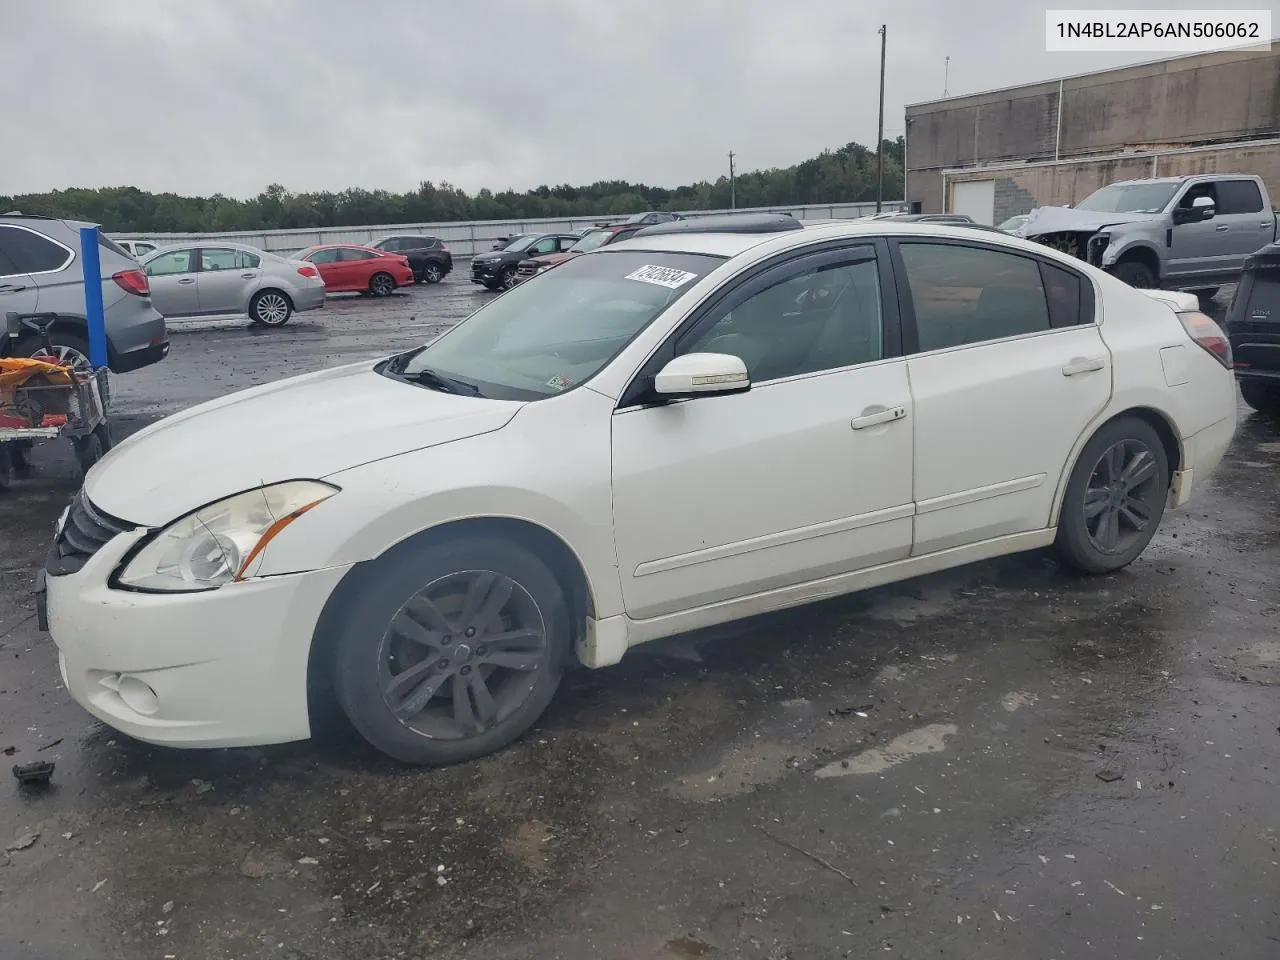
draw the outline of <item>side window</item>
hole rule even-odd
[[[770,286],[733,307],[680,346],[679,353],[702,352],[731,354],[742,359],[753,382],[761,382],[875,361],[884,357],[882,312],[878,267],[874,255],[869,249],[863,254],[852,254],[850,260],[814,268]]]
[[[555,237],[547,237],[539,241],[530,247],[528,251],[529,256],[536,256],[554,253],[559,249],[558,244],[558,239]]]
[[[338,259],[339,251],[337,248],[329,248],[316,251],[308,258],[312,263],[317,264],[335,263]]]
[[[192,271],[192,250],[178,250],[164,253],[149,261],[144,268],[147,276],[158,277],[187,273]]]
[[[1073,326],[1093,322],[1092,310],[1088,306],[1091,301],[1091,288],[1087,292],[1084,286],[1087,282],[1080,275],[1066,269],[1042,262],[1039,266],[1048,304],[1051,326],[1056,328]]]
[[[1263,211],[1263,202],[1261,193],[1257,183],[1251,180],[1230,180],[1219,183],[1217,191],[1219,207],[1216,213],[1226,215],[1237,214],[1246,215]]]
[[[5,238],[5,232],[0,229],[0,278],[8,277],[17,275],[21,273],[13,262],[3,248],[3,242]]]
[[[256,256],[247,252],[229,248],[201,248],[201,271],[213,271],[256,268],[261,260]]]
[[[153,252],[157,249],[154,245],[146,243],[135,244],[135,255],[141,257]]]
[[[0,226],[0,247],[12,262],[17,273],[30,274],[53,272],[64,268],[72,259],[74,255],[65,248],[40,234],[21,228],[9,226]]]
[[[953,244],[903,243],[899,247],[914,312],[918,352],[924,352],[1048,330],[1051,326],[1045,289],[1037,260],[988,249]]]
[[[582,238],[571,236],[559,237],[559,243],[558,248],[561,253],[568,250]]]
[[[340,259],[344,262],[359,261],[374,259],[377,255],[371,251],[354,248],[341,248],[341,255]]]

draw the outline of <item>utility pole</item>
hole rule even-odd
[[[949,55],[945,57],[944,68],[944,98],[948,97],[949,87],[949,69],[950,57]]]
[[[879,30],[882,39],[881,48],[879,111],[877,146],[877,191],[876,210],[877,214],[881,212],[883,197],[883,158],[884,122],[884,90],[887,31],[886,26],[882,25]]]
[[[734,161],[735,159],[735,153],[731,151],[728,153],[729,165],[729,174],[731,194],[731,209],[736,209],[736,178]]]

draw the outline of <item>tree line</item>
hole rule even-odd
[[[731,181],[726,177],[670,189],[614,180],[583,186],[542,186],[523,192],[482,189],[473,195],[447,182],[423,181],[417,190],[404,193],[356,188],[335,192],[293,193],[277,182],[254,198],[194,197],[144,191],[136,187],[74,188],[44,193],[0,197],[0,210],[95,222],[113,233],[195,233],[381,224],[580,217],[598,215],[622,215],[651,210],[693,210],[726,209],[731,205]],[[877,193],[877,153],[854,142],[788,167],[739,173],[733,188],[737,207],[749,207],[875,201]],[[904,194],[902,137],[884,143],[883,198],[899,201]]]

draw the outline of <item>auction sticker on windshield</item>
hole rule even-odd
[[[650,265],[645,265],[627,275],[626,279],[657,285],[671,289],[676,289],[696,278],[697,274],[675,268]]]

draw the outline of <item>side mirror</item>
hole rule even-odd
[[[675,397],[742,392],[750,389],[750,379],[744,362],[738,357],[726,354],[704,353],[691,353],[675,357],[655,376],[654,391],[661,396]]]
[[[1201,196],[1193,199],[1189,208],[1181,206],[1175,209],[1173,216],[1175,224],[1183,224],[1199,222],[1213,218],[1216,213],[1216,205],[1213,197]]]

